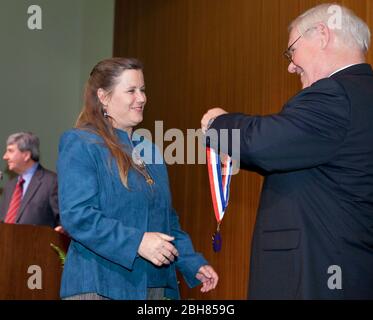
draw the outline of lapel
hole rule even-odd
[[[35,195],[42,183],[42,178],[44,174],[44,170],[41,166],[40,163],[32,178],[25,194],[23,199],[22,200],[20,209],[17,215],[16,222],[20,222],[19,221],[24,213],[26,206]]]

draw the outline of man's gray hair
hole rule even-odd
[[[294,28],[298,28],[299,32],[304,35],[306,32],[319,23],[323,23],[333,30],[339,40],[348,46],[356,47],[365,52],[367,52],[369,48],[371,39],[371,34],[369,28],[366,23],[351,10],[338,4],[326,3],[313,7],[295,19],[289,26],[289,32]]]
[[[40,154],[39,150],[39,146],[40,144],[39,139],[37,136],[30,132],[18,132],[20,133],[15,133],[9,136],[7,140],[7,145],[15,144],[21,152],[28,151],[32,152],[31,153],[31,159],[37,162],[39,161]]]

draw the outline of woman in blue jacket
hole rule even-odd
[[[133,128],[143,120],[143,112],[146,101],[144,80],[141,63],[137,59],[113,58],[99,62],[92,71],[85,90],[84,107],[77,121],[76,128],[65,132],[60,139],[58,169],[60,215],[63,227],[68,232],[72,239],[68,252],[63,272],[60,295],[64,299],[161,299],[165,297],[173,299],[179,298],[179,294],[176,275],[176,267],[182,273],[187,284],[192,287],[202,283],[201,291],[206,292],[215,288],[219,277],[202,255],[194,251],[190,238],[180,227],[177,216],[172,207],[167,171],[164,163],[159,161],[145,164],[133,150],[139,138],[132,133]],[[160,157],[158,150],[150,141],[141,141],[151,149],[154,157]]]

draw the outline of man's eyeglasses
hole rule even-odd
[[[284,51],[283,54],[289,61],[291,63],[293,62],[292,57],[293,53],[292,48],[295,44],[303,35],[302,33],[287,49],[287,50]]]
[[[292,58],[294,50],[292,48],[299,39],[306,33],[311,30],[316,29],[317,29],[317,26],[313,26],[313,27],[308,28],[305,32],[298,37],[287,49],[283,54],[289,61],[291,63],[293,62]]]

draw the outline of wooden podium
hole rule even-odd
[[[41,226],[0,223],[0,300],[52,300],[59,299],[59,295],[60,283],[63,267],[57,252],[51,247],[51,243],[57,246],[66,252],[68,247],[69,241],[68,237],[58,233],[51,228],[46,226]]]

